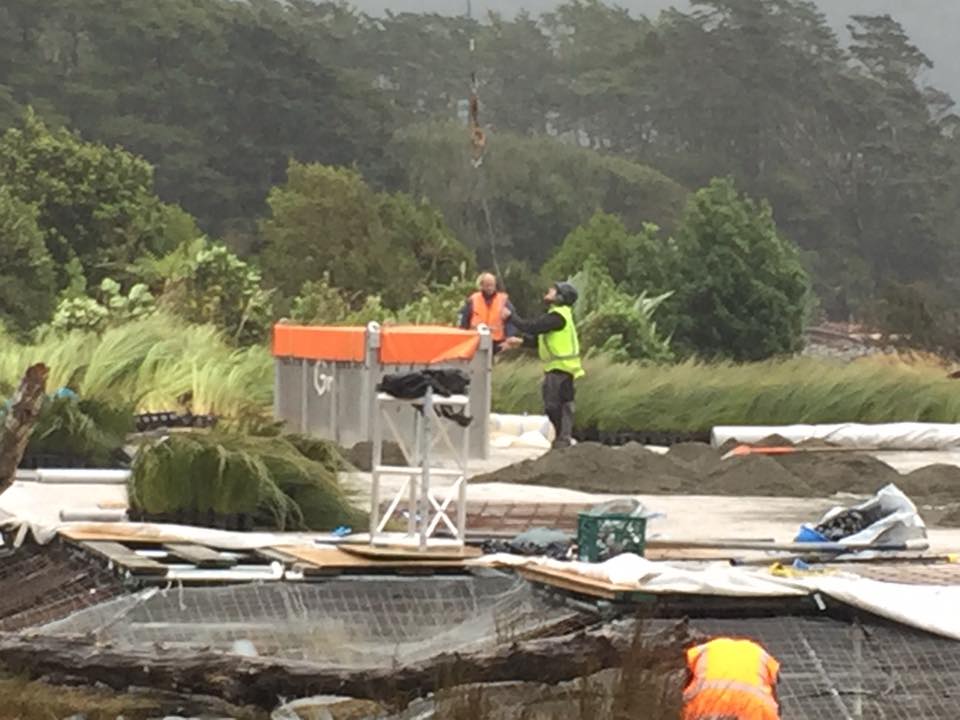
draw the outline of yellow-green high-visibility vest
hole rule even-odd
[[[585,373],[581,363],[579,342],[573,318],[572,308],[568,306],[552,306],[549,311],[561,315],[565,321],[564,329],[538,335],[538,343],[539,357],[545,364],[545,372],[557,370],[571,374],[575,378],[582,377]]]

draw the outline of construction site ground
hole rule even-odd
[[[706,538],[723,538],[792,540],[802,524],[815,522],[824,512],[837,505],[848,505],[872,493],[862,492],[816,496],[764,496],[700,493],[639,493],[635,494],[583,492],[568,488],[486,481],[468,486],[468,530],[479,533],[489,531],[499,534],[534,527],[575,528],[577,512],[609,499],[632,497],[643,503],[649,510],[663,515],[650,523],[648,535],[676,540],[696,540]],[[37,526],[58,526],[62,510],[123,508],[127,499],[124,485],[82,485],[18,482],[0,497],[0,515],[15,516]],[[883,452],[875,455],[902,474],[936,465],[960,468],[960,451],[933,451],[925,452]],[[938,526],[943,506],[925,503],[923,498],[913,498],[928,526],[931,554],[960,551],[960,528]],[[492,450],[489,459],[471,462],[469,475],[489,480],[501,470],[544,454],[543,450],[512,448]],[[369,508],[371,477],[368,472],[345,473],[344,482],[359,507]],[[401,487],[404,479],[395,475],[381,478],[381,495],[387,502]],[[434,487],[441,489],[448,480],[435,477]],[[891,478],[878,478],[874,492]],[[862,480],[865,487],[870,487],[870,477]]]
[[[849,505],[872,493],[843,493],[819,497],[713,495],[709,494],[621,494],[582,492],[566,488],[498,482],[470,483],[468,491],[468,530],[479,533],[521,531],[529,527],[553,527],[575,529],[577,513],[587,507],[612,499],[630,497],[639,500],[648,510],[664,515],[650,522],[647,536],[681,540],[701,540],[705,538],[770,539],[782,542],[792,540],[803,523],[815,523],[824,512],[838,505]],[[889,451],[872,454],[900,473],[908,473],[933,466],[952,466],[960,469],[960,450],[945,451]],[[491,450],[489,459],[471,461],[468,472],[471,477],[494,478],[498,471],[524,461],[541,457],[545,451],[537,449],[508,448]],[[937,527],[937,521],[943,508],[914,499],[927,523],[931,554],[960,551],[960,528]],[[369,507],[371,474],[358,472],[345,474],[344,483],[354,494],[356,504]],[[392,498],[403,486],[403,478],[395,476],[381,477],[381,497]],[[436,477],[433,487],[444,488],[446,481]],[[890,478],[878,479],[877,491]],[[666,453],[666,448],[651,448],[655,453]],[[869,487],[870,479],[862,480]]]

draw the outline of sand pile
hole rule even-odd
[[[675,446],[665,455],[655,453],[638,444],[615,447],[583,442],[571,448],[555,450],[538,459],[526,461],[473,479],[472,483],[501,482],[556,487],[596,493],[617,494],[667,494],[788,497],[824,497],[839,493],[870,495],[889,483],[895,483],[918,504],[960,502],[960,468],[949,466],[931,466],[903,476],[891,467],[871,456],[854,453],[801,453],[775,456],[751,455],[721,460],[722,452],[705,444],[687,443]]]

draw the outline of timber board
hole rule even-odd
[[[152,559],[140,556],[130,549],[119,543],[110,541],[85,541],[79,543],[81,547],[98,556],[108,560],[117,566],[135,575],[166,576],[168,568]]]

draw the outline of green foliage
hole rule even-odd
[[[429,207],[407,196],[375,193],[355,170],[301,164],[294,161],[289,166],[287,184],[272,189],[268,201],[273,215],[261,224],[265,241],[262,262],[269,278],[283,292],[292,297],[298,294],[306,283],[322,277],[349,294],[379,294],[388,308],[399,308],[417,296],[419,289],[449,280],[471,261],[469,254],[452,236],[439,215]]]
[[[568,277],[578,272],[591,257],[597,259],[617,285],[625,285],[637,293],[645,291],[644,282],[655,278],[654,284],[658,287],[669,283],[658,270],[661,263],[661,256],[669,250],[667,243],[658,238],[659,228],[651,224],[644,224],[640,233],[630,233],[619,217],[598,211],[587,223],[573,230],[565,239],[554,255],[544,266],[543,275],[549,278],[561,278]]]
[[[134,431],[134,415],[130,407],[117,406],[94,400],[66,397],[46,399],[31,436],[27,451],[27,455],[67,457],[91,467],[109,467],[118,461],[128,434]]]
[[[769,206],[739,195],[731,181],[717,179],[691,197],[676,242],[675,268],[669,273],[674,280],[674,295],[667,301],[673,315],[674,340],[682,350],[710,358],[728,358],[741,361],[753,361],[795,352],[801,348],[809,285],[796,248],[779,235]]]
[[[481,172],[471,165],[465,129],[454,124],[432,124],[411,127],[398,133],[391,148],[398,167],[403,168],[398,183],[416,195],[427,196],[443,212],[455,234],[487,261],[491,242],[509,251],[511,256],[538,265],[549,256],[558,241],[601,209],[621,215],[630,227],[641,228],[648,220],[672,229],[680,215],[686,192],[679,185],[651,168],[547,137],[526,138],[508,133],[495,133],[490,139]]]
[[[619,289],[598,259],[590,256],[581,271],[569,280],[579,291],[580,296],[574,308],[579,340],[588,357],[602,355],[614,361],[645,360],[664,363],[673,359],[668,340],[659,335],[653,316],[658,307],[669,297],[669,293],[649,299],[644,293],[636,298]]]
[[[424,324],[455,325],[457,321],[459,312],[468,296],[475,291],[475,283],[464,277],[460,277],[447,284],[430,287],[417,299],[398,310],[389,320],[395,323],[420,325]]]
[[[206,243],[182,263],[184,250],[176,250],[169,265],[174,274],[168,277],[162,300],[164,306],[191,323],[214,325],[223,329],[236,344],[245,345],[263,341],[269,333],[273,318],[272,291],[263,290],[260,271],[239,258],[224,246]],[[197,247],[192,243],[187,246],[189,252]]]
[[[474,263],[472,255],[453,235],[439,212],[422,200],[418,202],[408,195],[402,193],[393,195],[383,194],[379,196],[379,217],[388,236],[390,269],[395,278],[384,287],[383,300],[390,307],[398,307],[422,295],[423,289],[456,281],[472,268]]]
[[[154,315],[106,330],[101,335],[85,332],[62,333],[49,328],[34,345],[24,346],[8,341],[0,347],[0,383],[15,387],[25,368],[34,362],[43,361],[50,367],[49,385],[53,387],[71,386],[84,400],[99,401],[111,406],[133,406],[138,411],[165,411],[178,406],[178,398],[190,394],[194,413],[222,415],[226,425],[241,427],[258,426],[271,417],[272,377],[272,358],[265,347],[236,350],[216,327],[193,325],[160,311]]]
[[[947,290],[941,286],[934,287],[921,283],[907,285],[888,281],[880,290],[879,298],[870,309],[868,318],[872,325],[896,343],[914,348],[930,350],[951,358],[960,358],[960,315]]]
[[[269,280],[286,295],[294,297],[306,282],[328,273],[334,285],[350,292],[366,290],[373,291],[384,286],[389,270],[386,237],[376,211],[376,195],[364,182],[359,173],[353,170],[302,164],[291,160],[286,184],[272,189],[267,197],[272,216],[261,224],[265,244],[261,260]]]
[[[452,325],[456,323],[458,313],[465,300],[474,290],[474,283],[461,276],[446,284],[423,288],[419,298],[412,301],[397,310],[390,310],[384,306],[379,295],[367,295],[360,304],[355,295],[352,302],[345,292],[332,286],[326,276],[322,281],[305,283],[302,293],[294,301],[290,319],[302,324],[354,326],[363,325],[373,321],[383,324]]]
[[[234,220],[252,228],[270,186],[281,180],[288,157],[346,165],[356,161],[372,166],[377,160],[393,119],[386,101],[348,60],[337,67],[327,56],[331,48],[343,48],[339,32],[322,21],[308,22],[306,15],[325,13],[307,3],[283,3],[272,0],[238,3],[227,0],[129,0],[109,7],[66,0],[49,0],[41,7],[24,0],[12,0],[16,8],[0,16],[0,26],[9,36],[0,35],[0,66],[11,69],[3,79],[16,99],[28,98],[52,122],[75,128],[85,136],[111,146],[121,144],[157,165],[157,190],[201,219],[208,230],[220,233]],[[0,85],[0,119],[5,115],[5,96]]]
[[[542,306],[542,301],[547,285],[538,273],[534,272],[527,263],[517,260],[512,260],[503,267],[501,281],[518,314],[522,317],[527,317],[535,314]]]
[[[22,332],[48,320],[53,309],[56,282],[54,263],[43,241],[43,235],[37,223],[37,212],[35,207],[25,203],[13,196],[9,188],[0,183],[0,324],[15,330]]]
[[[596,358],[586,363],[587,375],[577,383],[577,427],[611,431],[644,431],[651,430],[705,432],[718,425],[776,425],[800,423],[877,423],[907,421],[952,423],[960,421],[960,386],[938,367],[910,367],[865,361],[847,364],[801,359],[738,365],[729,363],[703,364],[692,361],[674,365],[618,364]],[[534,361],[499,362],[494,371],[494,407],[500,412],[543,412],[539,386],[543,370]]]
[[[50,130],[32,111],[28,111],[20,127],[9,129],[0,139],[0,185],[7,187],[13,196],[38,208],[37,220],[49,254],[60,268],[76,260],[89,280],[99,282],[114,268],[130,262],[144,252],[168,251],[171,231],[167,221],[185,222],[183,215],[161,203],[153,193],[153,169],[147,162],[123,150],[85,142],[66,130]],[[59,288],[67,287],[68,276],[61,274]]]
[[[336,3],[210,0],[126,0],[105,12],[97,2],[10,0],[0,12],[0,129],[9,126],[28,101],[51,127],[73,127],[96,146],[59,131],[33,131],[35,117],[5,136],[0,183],[39,210],[39,225],[65,288],[78,278],[66,271],[74,254],[95,288],[104,276],[131,284],[119,270],[151,245],[158,256],[192,236],[189,217],[153,201],[148,167],[110,148],[120,145],[155,164],[157,193],[187,209],[234,248],[261,249],[255,230],[269,188],[283,182],[288,160],[359,169],[378,191],[402,190],[440,210],[454,235],[490,266],[516,259],[536,267],[553,255],[559,241],[602,209],[621,217],[628,232],[645,235],[644,224],[653,221],[675,236],[686,188],[700,187],[714,177],[729,176],[752,197],[769,199],[782,234],[800,247],[824,313],[836,319],[863,316],[888,282],[942,288],[952,305],[960,298],[960,258],[955,241],[960,223],[960,146],[951,98],[928,85],[930,60],[891,16],[850,17],[850,43],[839,40],[817,5],[806,0],[700,0],[650,18],[599,2],[565,1],[538,18],[525,13],[477,20],[402,12],[375,19]],[[276,253],[268,276],[283,283],[287,301],[329,270],[333,284],[354,293],[377,293],[395,311],[427,286],[450,281],[450,270],[411,260],[420,235],[436,247],[433,214],[364,201],[360,239],[375,258],[344,257],[346,277],[325,260],[340,258],[331,249],[293,280],[295,260]],[[489,135],[484,165],[472,168],[467,129],[451,121],[464,111],[472,71],[477,71],[481,122]],[[610,268],[633,295],[662,284],[640,268]],[[329,238],[314,238],[305,219],[295,246],[306,259]],[[395,258],[378,232],[365,234],[375,214],[384,230],[398,223]],[[950,3],[939,3],[943,28],[960,12]],[[20,178],[7,182],[11,157]],[[920,12],[901,2],[903,19]]]
[[[308,281],[304,284],[300,293],[293,301],[290,319],[301,324],[329,325],[350,324],[346,321],[351,318],[353,313],[350,304],[343,291],[332,286],[329,279],[329,273],[324,273],[323,279],[319,281]]]
[[[342,524],[352,525],[364,522],[363,514],[351,506],[329,464],[311,459],[299,451],[294,444],[283,438],[267,438],[216,433],[212,434],[189,433],[175,435],[142,449],[137,455],[129,488],[132,506],[150,513],[213,512],[220,514],[255,514],[259,525],[279,530],[330,530]]]
[[[139,283],[132,286],[126,295],[122,294],[120,285],[112,278],[105,278],[100,285],[98,297],[76,296],[67,295],[61,300],[51,323],[52,328],[60,332],[78,331],[101,332],[108,327],[115,327],[153,314],[156,310],[155,299],[145,284]]]

